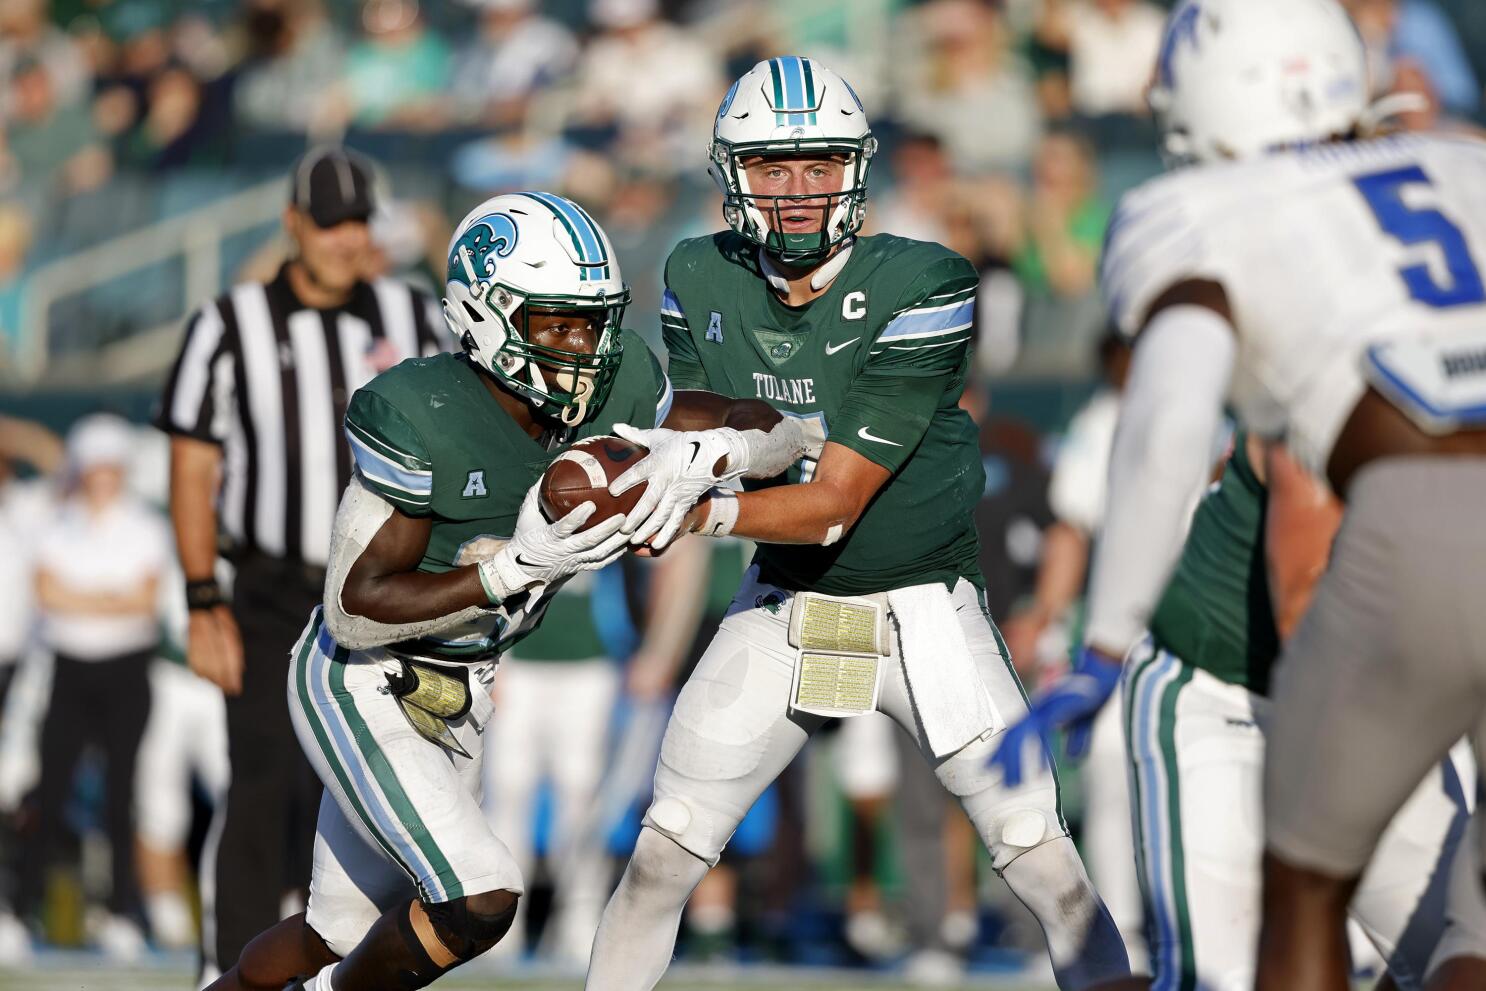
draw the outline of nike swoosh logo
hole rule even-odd
[[[531,568],[538,566],[533,562],[527,561],[523,559],[522,555],[518,553],[515,557],[515,561],[520,567],[527,568]]]
[[[833,355],[852,344],[860,340],[860,337],[849,340],[838,345],[833,345],[827,341],[825,345],[825,352],[827,356]]]
[[[688,463],[694,463],[700,452],[700,446],[699,442],[694,441],[689,442],[692,452],[690,458],[688,459]]]
[[[877,443],[898,447],[902,447],[902,444],[876,436],[871,434],[868,427],[864,426],[858,430],[858,435],[861,439]]]

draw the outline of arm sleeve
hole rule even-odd
[[[668,283],[662,298],[661,311],[661,322],[664,345],[668,354],[668,373],[674,388],[687,389],[706,389],[710,387],[680,301]]]
[[[1209,310],[1193,306],[1176,306],[1162,310],[1143,333],[1136,347],[1111,454],[1106,516],[1091,571],[1086,641],[1120,655],[1140,636],[1177,561],[1187,528],[1188,512],[1209,474],[1213,438],[1222,423],[1222,403],[1235,360],[1236,340],[1226,321]]]
[[[373,492],[410,516],[425,516],[431,512],[433,463],[430,451],[416,429],[391,402],[367,387],[355,393],[345,415],[345,430],[358,475]]]
[[[1220,278],[1212,251],[1187,195],[1173,183],[1186,180],[1180,173],[1159,178],[1124,195],[1106,231],[1099,271],[1100,288],[1114,324],[1125,337],[1134,338],[1140,331],[1153,304],[1170,288],[1187,279]]]
[[[214,302],[206,305],[194,314],[188,323],[182,347],[160,399],[154,422],[157,427],[167,433],[222,444],[226,439],[228,416],[233,399],[235,369],[232,351],[228,347],[224,321],[218,304]]]
[[[849,448],[892,472],[898,470],[916,449],[949,390],[961,386],[974,332],[975,295],[979,280],[972,266],[959,256],[952,256],[932,263],[913,283],[871,346],[865,366],[852,383],[850,393],[831,424],[829,440]]]

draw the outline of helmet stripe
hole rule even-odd
[[[775,108],[782,108],[785,104],[784,90],[781,75],[780,58],[770,59],[770,68]],[[785,124],[785,114],[776,111],[776,124]]]
[[[543,192],[528,192],[523,194],[544,204],[555,214],[571,237],[579,258],[580,278],[586,281],[590,276],[590,269],[602,268],[599,278],[606,279],[610,276],[609,262],[597,226],[582,208],[564,198]]]
[[[770,60],[770,68],[773,90],[776,125],[797,125],[818,123],[813,73],[809,60],[796,56],[782,56]]]
[[[801,108],[803,96],[803,77],[797,57],[788,56],[781,58],[781,63],[784,68],[784,78],[786,98],[786,109],[796,111]],[[789,116],[788,124],[800,124],[804,122],[802,113],[792,112]]]

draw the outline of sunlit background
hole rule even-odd
[[[725,86],[761,58],[788,52],[815,57],[848,78],[865,104],[882,148],[872,168],[868,230],[947,243],[981,271],[975,375],[966,400],[980,421],[988,474],[981,535],[999,618],[1029,595],[1048,512],[1047,475],[1068,420],[1098,385],[1105,315],[1094,289],[1103,231],[1118,195],[1162,167],[1143,94],[1158,56],[1164,6],[1140,0],[298,0],[0,0],[0,402],[17,482],[41,479],[59,465],[57,445],[27,420],[60,436],[82,414],[109,409],[143,425],[179,346],[186,314],[240,280],[270,278],[287,250],[280,228],[289,164],[310,145],[344,142],[377,163],[382,204],[372,221],[377,269],[439,293],[451,223],[482,198],[516,188],[559,191],[587,206],[612,237],[635,298],[626,321],[659,349],[660,266],[677,240],[722,228],[720,195],[705,172],[705,143]],[[968,980],[1039,980],[1040,938],[975,852],[973,833],[942,814],[944,871],[951,879],[940,934],[909,932],[915,881],[898,854],[893,780],[881,786],[871,859],[862,867],[860,832],[828,737],[810,748],[732,864],[736,894],[725,931],[690,919],[681,959],[868,969],[900,980],[916,949],[944,943],[969,964]],[[1476,0],[1349,0],[1369,48],[1377,91],[1416,94],[1399,127],[1473,129],[1482,119],[1486,5]],[[70,967],[108,967],[89,920],[108,876],[91,836],[98,823],[96,780],[83,774],[72,809],[78,869],[54,877],[32,957],[14,955],[0,933],[1,988],[78,987]],[[0,723],[0,878],[26,853],[27,735],[39,717],[11,703]],[[143,978],[107,978],[89,987],[187,986],[190,951],[154,940]],[[157,504],[165,495],[163,441],[141,425],[134,485]],[[1055,623],[1018,662],[1028,683],[1058,664],[1071,634]],[[847,932],[863,884],[875,887],[880,929]],[[539,910],[524,964],[543,960]],[[623,863],[626,826],[616,824],[610,868]],[[1065,802],[1078,825],[1077,774],[1068,774]],[[204,806],[198,790],[192,852],[200,846]]]

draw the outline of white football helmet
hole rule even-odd
[[[818,260],[859,231],[864,221],[867,175],[878,142],[872,137],[864,108],[853,90],[839,75],[814,60],[796,56],[783,56],[760,62],[732,85],[720,105],[709,149],[709,172],[724,193],[724,214],[732,229],[787,264]],[[790,201],[817,197],[759,195],[750,191],[739,159],[758,155],[807,154],[815,152],[846,156],[841,193],[830,196],[819,233],[781,234],[778,211]],[[773,214],[776,221],[772,226],[765,214]]]
[[[622,358],[621,320],[630,296],[608,237],[583,208],[564,198],[544,191],[497,195],[471,210],[457,226],[450,244],[443,310],[449,326],[473,361],[538,409],[572,426],[603,406]],[[591,355],[532,344],[527,330],[532,311],[587,314],[598,322],[596,349]]]
[[[1364,45],[1352,21],[1337,0],[1185,0],[1169,15],[1149,100],[1162,128],[1164,151],[1175,162],[1212,161],[1247,157],[1274,150],[1351,134],[1363,120],[1368,107],[1369,91]]]

